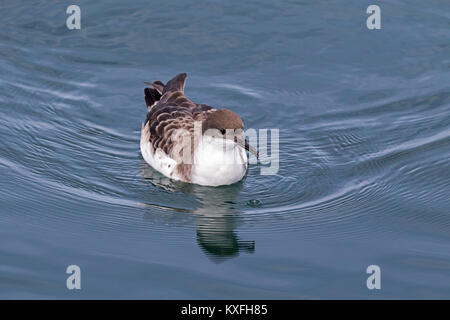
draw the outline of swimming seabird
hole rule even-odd
[[[147,116],[141,130],[140,148],[144,160],[155,169],[169,178],[195,184],[210,186],[228,185],[240,181],[246,173],[248,165],[246,150],[258,156],[256,149],[248,144],[244,136],[244,124],[240,117],[230,109],[217,109],[204,104],[198,104],[191,101],[184,95],[184,89],[187,73],[181,73],[165,84],[160,81],[146,82],[149,87],[145,88],[145,99],[148,109]]]

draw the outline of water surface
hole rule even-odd
[[[149,298],[153,299],[216,298],[450,298],[450,15],[450,5],[444,1],[385,1],[381,3],[382,30],[368,30],[366,24],[368,1],[159,1],[115,1],[76,1],[81,8],[82,29],[70,31],[65,26],[67,3],[47,1],[3,1],[0,5],[0,233],[0,298]],[[280,129],[280,161],[277,175],[260,175],[261,165],[252,165],[244,181],[231,186],[210,188],[169,181],[144,163],[139,151],[140,128],[147,112],[143,97],[143,81],[168,80],[179,72],[188,72],[186,95],[194,101],[231,109],[241,115],[248,128]],[[73,263],[82,269],[82,290],[70,292],[66,287],[66,268]],[[379,264],[382,274],[382,290],[366,289],[366,267]]]

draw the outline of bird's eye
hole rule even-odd
[[[227,132],[226,131],[225,129],[220,129],[221,134],[223,135]]]

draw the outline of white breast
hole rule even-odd
[[[194,162],[191,179],[193,183],[210,186],[229,185],[237,182],[241,180],[245,174],[247,169],[247,158],[246,151],[241,147],[229,140],[224,140],[221,138],[213,138],[209,136],[203,136],[196,148],[194,154]]]

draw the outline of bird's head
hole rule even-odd
[[[202,131],[203,135],[210,135],[216,138],[228,139],[234,142],[246,150],[252,153],[258,158],[258,153],[256,149],[248,143],[244,136],[244,126],[243,122],[239,116],[231,110],[227,109],[218,109],[218,110],[211,112],[205,120],[202,125]]]

